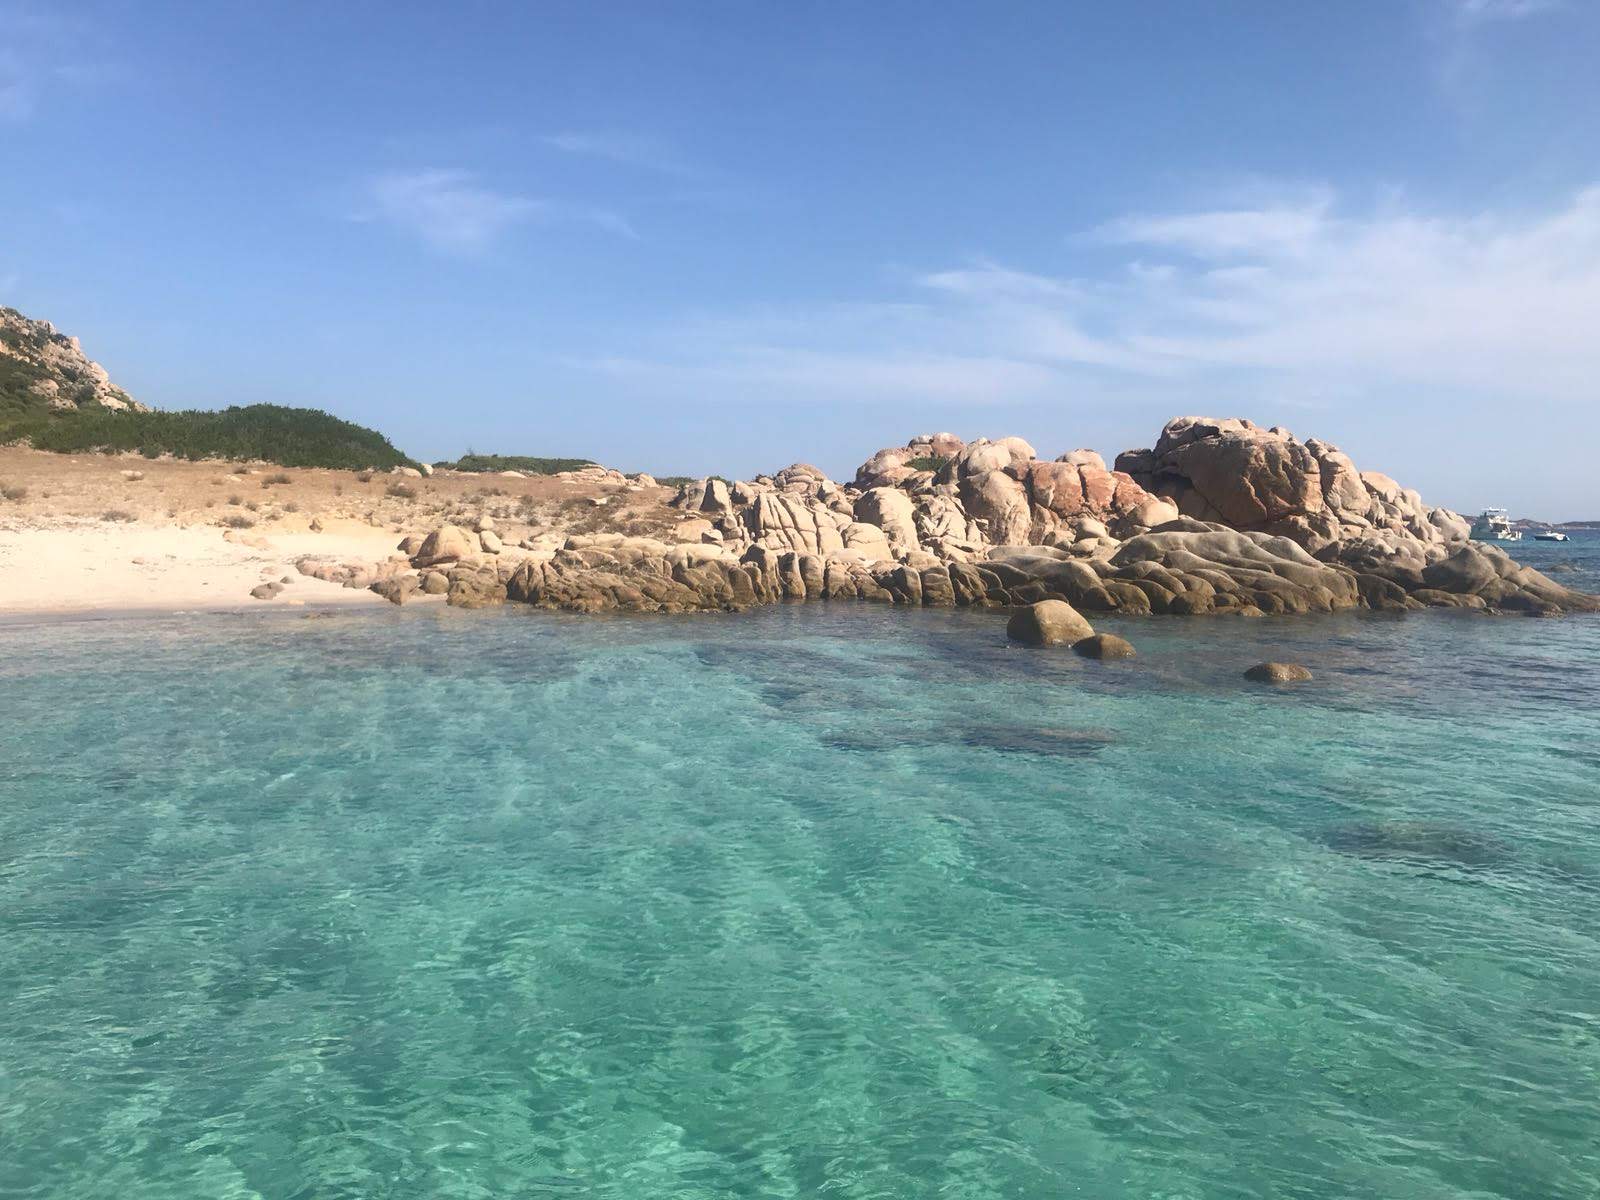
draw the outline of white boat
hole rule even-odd
[[[1513,542],[1522,540],[1522,532],[1511,527],[1507,510],[1500,508],[1488,508],[1478,516],[1471,527],[1470,536],[1473,540],[1495,542]]]
[[[1570,537],[1565,533],[1555,530],[1546,530],[1546,531],[1535,534],[1535,540],[1554,542],[1566,542],[1570,541]]]

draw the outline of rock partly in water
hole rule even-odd
[[[407,573],[378,580],[370,584],[370,590],[397,605],[403,605],[406,601],[419,587],[419,578],[414,574]]]
[[[1251,667],[1244,673],[1244,677],[1250,681],[1277,685],[1309,681],[1313,678],[1311,671],[1302,665],[1278,662],[1264,662]]]
[[[1362,473],[1333,445],[1233,418],[1185,417],[1169,422],[1152,449],[1126,452],[1111,471],[1093,451],[1076,450],[1046,462],[1020,437],[967,442],[948,434],[923,435],[872,456],[846,485],[801,462],[748,481],[693,480],[672,501],[685,515],[676,544],[618,534],[528,538],[494,556],[498,534],[441,526],[419,544],[403,543],[414,568],[462,566],[496,579],[492,587],[470,582],[449,588],[464,603],[490,602],[501,584],[513,601],[578,611],[736,610],[784,600],[849,598],[905,605],[1021,607],[1052,599],[1089,613],[1262,615],[1365,608],[1396,613],[1440,605],[1534,615],[1600,610],[1600,603],[1518,564],[1496,548],[1467,542],[1465,522],[1377,473]]]
[[[1132,658],[1136,656],[1136,650],[1130,642],[1118,635],[1101,633],[1077,641],[1071,646],[1074,652],[1084,657],[1107,660]]]
[[[1094,636],[1094,630],[1088,621],[1066,601],[1055,599],[1046,599],[1016,609],[1009,619],[1006,631],[1009,639],[1030,645],[1074,644]]]

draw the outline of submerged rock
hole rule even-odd
[[[1310,670],[1302,665],[1278,662],[1266,662],[1253,666],[1244,672],[1244,678],[1251,681],[1278,685],[1312,680],[1313,676]]]

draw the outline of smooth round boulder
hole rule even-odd
[[[1069,604],[1062,600],[1046,599],[1014,610],[1008,622],[1006,633],[1009,639],[1030,645],[1072,644],[1094,636],[1094,630],[1087,620]]]
[[[1073,643],[1072,648],[1074,652],[1084,657],[1104,660],[1125,659],[1135,657],[1136,651],[1132,644],[1125,639],[1115,634],[1096,634]]]
[[[1244,674],[1245,679],[1255,682],[1278,685],[1309,681],[1314,677],[1309,669],[1301,665],[1277,662],[1264,662],[1251,667]]]
[[[413,557],[417,567],[428,566],[436,563],[454,561],[469,557],[479,550],[478,539],[466,530],[451,524],[444,524],[427,536]]]

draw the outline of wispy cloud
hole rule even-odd
[[[1592,403],[1600,362],[1592,315],[1600,309],[1600,191],[1597,184],[1547,212],[1437,216],[1396,206],[1363,213],[1343,209],[1332,192],[1296,205],[1129,215],[1090,231],[1086,240],[1121,252],[1111,267],[1080,275],[1039,273],[984,261],[907,279],[908,297],[800,310],[779,317],[707,319],[661,332],[651,346],[626,348],[589,366],[677,393],[696,386],[703,397],[755,401],[774,393],[795,400],[1014,402],[1116,389],[1181,404],[1198,390],[1271,395],[1290,405],[1330,397],[1402,397],[1420,390],[1471,397],[1490,395],[1563,405]]]
[[[1334,199],[1324,190],[1313,201],[1292,206],[1216,210],[1177,214],[1124,216],[1104,225],[1090,236],[1107,243],[1161,248],[1213,259],[1268,255],[1282,256],[1301,253],[1312,247],[1323,232]]]
[[[97,86],[119,74],[108,62],[102,31],[84,19],[32,4],[0,2],[0,35],[5,41],[0,47],[0,122],[20,123],[36,116],[53,93]]]
[[[452,167],[385,171],[365,181],[363,204],[352,219],[363,221],[379,220],[442,251],[469,254],[482,253],[513,227],[532,222],[578,222],[631,238],[638,235],[624,218],[608,210],[571,205],[494,189],[481,182],[474,173]]]
[[[1458,20],[1468,24],[1521,20],[1563,7],[1563,0],[1450,0],[1451,9]]]
[[[546,145],[569,154],[598,158],[623,165],[686,178],[696,173],[672,147],[658,139],[620,132],[568,131],[545,136],[540,139]]]
[[[1497,48],[1508,39],[1510,29],[1535,19],[1560,14],[1567,8],[1566,0],[1442,0],[1430,24],[1435,50],[1433,72],[1437,88],[1465,115],[1474,115],[1482,109],[1486,100],[1482,96],[1485,80],[1491,77]]]

